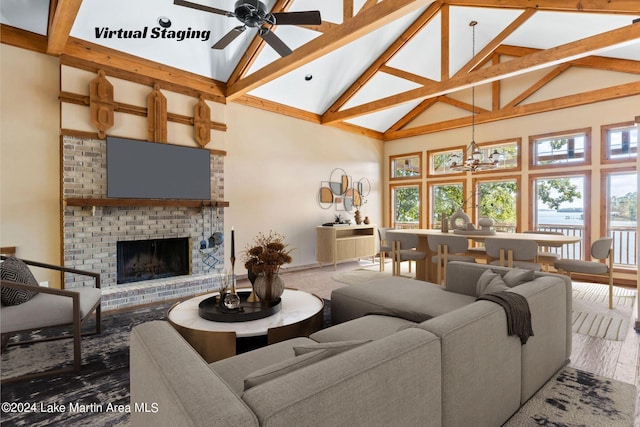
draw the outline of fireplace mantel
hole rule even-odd
[[[191,200],[169,199],[140,199],[118,198],[66,198],[64,202],[66,206],[135,206],[166,206],[189,207],[202,207],[203,205],[207,207],[229,207],[229,202],[225,201],[209,200]]]

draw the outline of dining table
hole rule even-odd
[[[474,241],[482,241],[487,238],[493,238],[509,240],[515,239],[535,241],[540,246],[557,246],[567,244],[573,244],[582,240],[582,236],[577,236],[528,232],[527,233],[517,232],[500,232],[490,233],[482,231],[449,230],[448,232],[444,232],[438,229],[401,229],[392,231],[414,234],[418,236],[418,243],[417,250],[427,253],[427,257],[422,260],[416,261],[416,279],[434,283],[436,279],[436,265],[431,261],[435,253],[429,249],[428,243],[427,239],[429,235],[441,235],[445,233],[452,235],[460,235],[468,238]]]

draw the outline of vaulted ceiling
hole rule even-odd
[[[470,125],[473,109],[476,124],[640,94],[640,0],[267,0],[263,2],[271,12],[321,11],[321,25],[276,25],[270,30],[294,51],[283,58],[250,27],[222,50],[210,47],[240,23],[236,18],[177,5],[171,0],[1,0],[1,42],[59,56],[61,63],[146,83],[159,83],[162,88],[197,94],[218,102],[237,102],[388,140]],[[581,92],[535,98],[536,93],[575,66],[625,76],[608,83],[606,78]],[[529,76],[528,83],[517,93],[506,96],[500,92],[503,81]],[[467,92],[473,87],[485,87],[492,105],[473,106]],[[233,12],[234,0],[192,0],[199,5]],[[443,106],[457,110],[456,118],[443,120],[434,112]]]

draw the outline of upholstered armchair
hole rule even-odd
[[[96,273],[4,256],[0,256],[3,261],[0,267],[2,302],[0,310],[1,350],[4,351],[9,346],[68,338],[73,338],[74,353],[72,366],[44,372],[27,374],[1,381],[4,383],[30,379],[72,371],[78,373],[81,369],[81,341],[83,324],[95,311],[95,329],[83,335],[97,334],[101,332],[101,315],[100,304],[101,300],[100,275]],[[28,266],[38,267],[61,272],[92,277],[95,287],[83,287],[67,290],[40,286],[31,272]],[[56,335],[39,339],[20,341],[10,341],[11,336],[23,332],[50,328],[71,327],[73,334]]]

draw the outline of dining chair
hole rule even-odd
[[[613,265],[614,253],[612,245],[614,239],[610,237],[603,237],[593,242],[590,252],[592,258],[598,261],[591,261],[561,258],[553,264],[560,274],[567,274],[570,278],[572,273],[576,273],[607,278],[609,287],[609,309],[613,309]]]
[[[388,230],[386,234],[388,242],[391,242],[392,250],[392,254],[393,276],[400,276],[400,266],[402,262],[407,261],[409,262],[409,270],[411,273],[411,262],[426,259],[428,253],[417,250],[418,240],[418,236],[412,233],[393,231]]]
[[[561,243],[557,243],[555,244],[547,242],[541,247],[539,246],[537,257],[539,263],[544,271],[549,271],[549,266],[553,266],[555,262],[562,257],[558,252],[553,252],[551,248],[560,248],[565,244]],[[555,231],[549,231],[529,230],[522,233],[535,234],[561,235],[565,235],[561,232]]]
[[[461,236],[443,234],[441,235],[430,235],[427,237],[429,250],[437,254],[430,260],[437,265],[437,284],[446,283],[446,267],[449,261],[458,261],[476,263],[475,256],[466,255],[469,248],[468,238]]]
[[[380,267],[380,271],[383,272],[385,268],[385,255],[392,253],[392,248],[390,243],[387,237],[387,231],[395,229],[392,227],[380,227],[377,229],[379,238],[379,249]]]
[[[520,268],[538,271],[541,271],[541,267],[537,260],[538,246],[536,242],[531,240],[519,239],[487,238],[485,243],[489,264],[512,268]]]

